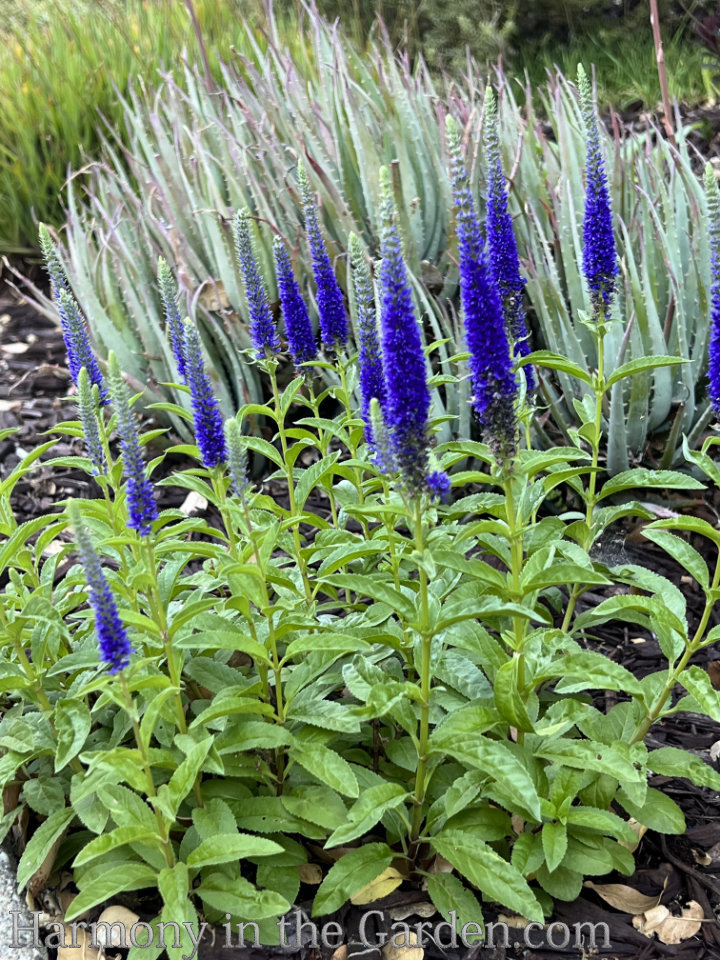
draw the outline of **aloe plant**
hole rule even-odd
[[[77,298],[89,318],[101,351],[114,350],[131,376],[152,387],[161,381],[170,356],[153,271],[159,254],[172,265],[183,294],[182,308],[198,321],[210,358],[217,395],[226,415],[245,400],[262,398],[262,383],[237,351],[248,346],[245,302],[232,248],[231,220],[235,211],[246,206],[256,221],[257,258],[272,302],[276,297],[271,241],[279,235],[293,253],[301,285],[309,291],[310,270],[295,168],[302,158],[321,207],[322,226],[338,277],[347,293],[347,237],[355,231],[373,256],[378,254],[380,166],[389,163],[414,296],[426,322],[426,341],[443,341],[432,354],[437,375],[457,373],[454,357],[462,348],[458,320],[456,242],[452,232],[449,163],[444,144],[445,117],[452,112],[463,128],[472,189],[483,204],[481,129],[484,86],[473,79],[435,81],[420,63],[415,71],[380,44],[361,56],[319,17],[308,16],[309,30],[295,38],[292,55],[281,43],[272,22],[262,46],[248,30],[247,55],[238,63],[222,65],[220,88],[209,92],[201,74],[190,67],[166,75],[159,89],[132,88],[125,102],[130,150],[108,131],[103,158],[84,180],[70,180],[67,194],[68,222],[60,254]],[[693,171],[685,131],[679,130],[677,151],[651,133],[647,138],[604,136],[622,270],[615,331],[608,336],[609,376],[618,364],[652,353],[680,356],[687,363],[642,374],[616,387],[605,412],[609,470],[615,472],[644,457],[651,439],[667,465],[679,456],[682,433],[698,434],[708,416],[702,374],[707,335],[708,256],[699,220],[705,209],[704,195]],[[498,74],[498,116],[504,167],[510,175],[510,205],[526,275],[534,346],[566,354],[583,368],[595,367],[594,345],[577,318],[590,304],[580,276],[584,141],[576,90],[560,75],[537,95],[526,91],[523,109],[516,101],[512,82]],[[562,432],[578,425],[583,386],[561,372],[542,383],[541,396]],[[446,438],[470,432],[467,384],[441,392]],[[52,305],[36,296],[43,310],[52,314]],[[551,135],[541,116],[554,118]],[[538,443],[550,442],[538,429]]]

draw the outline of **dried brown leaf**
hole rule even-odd
[[[662,893],[652,897],[642,894],[637,890],[625,884],[598,884],[588,880],[583,885],[593,890],[608,904],[625,913],[638,914],[643,914],[658,906]]]

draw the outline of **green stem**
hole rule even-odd
[[[132,724],[136,742],[147,784],[148,796],[152,798],[157,796],[148,756],[140,731],[136,706],[130,691],[124,671],[121,671],[118,678],[125,702],[127,712]],[[164,855],[168,868],[173,869],[175,861],[169,838],[169,832],[165,828],[160,810],[157,806],[153,805]]]
[[[278,387],[275,367],[271,366],[269,370],[275,407],[275,416],[281,447],[287,480],[290,511],[292,522],[292,532],[298,566],[301,573],[306,602],[309,607],[312,603],[312,593],[302,554],[302,546],[298,522],[294,522],[298,517],[295,496],[293,469],[289,466],[287,457],[288,447]]]
[[[421,614],[420,625],[421,650],[420,687],[420,702],[421,706],[418,743],[418,760],[413,801],[414,806],[411,829],[410,840],[415,845],[419,837],[423,819],[423,808],[425,796],[428,754],[430,705],[432,690],[432,681],[430,665],[433,634],[429,622],[428,578],[422,562],[424,545],[421,496],[415,499],[414,536],[415,548],[420,557],[419,574]]]
[[[604,322],[598,322],[597,329],[598,371],[594,380],[595,402],[595,417],[592,450],[591,470],[586,499],[586,532],[581,545],[585,551],[589,551],[593,541],[592,523],[597,500],[597,479],[600,447],[602,435],[602,403],[606,388],[604,373],[604,344],[606,332]],[[568,632],[571,624],[577,601],[584,591],[585,587],[581,584],[574,584],[571,590],[565,615],[561,628],[563,632]]]
[[[717,559],[712,583],[706,595],[706,601],[703,614],[693,637],[688,643],[682,656],[674,668],[669,671],[668,678],[656,701],[639,727],[630,744],[643,741],[652,726],[659,718],[680,676],[693,656],[703,646],[703,638],[716,601],[713,595],[720,583],[720,553]]]
[[[182,734],[186,735],[188,729],[182,699],[182,679],[177,670],[168,628],[166,613],[160,594],[158,582],[153,543],[149,536],[145,536],[141,539],[152,584],[151,589],[148,594],[148,599],[153,619],[160,629],[162,641],[172,685],[177,689],[174,700],[178,727]],[[196,801],[199,807],[204,806],[202,796],[199,775],[194,782],[194,792]]]

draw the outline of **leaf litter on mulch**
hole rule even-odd
[[[578,948],[571,939],[569,946],[524,947],[510,929],[510,947],[438,948],[431,940],[424,945],[427,960],[547,960],[551,958],[628,957],[644,960],[672,957],[682,960],[720,960],[720,928],[716,919],[720,910],[720,797],[679,777],[652,776],[649,783],[674,799],[686,814],[687,830],[681,837],[645,833],[636,852],[638,868],[632,877],[596,877],[597,888],[612,883],[623,884],[678,913],[691,900],[701,907],[704,919],[697,934],[677,945],[667,945],[638,931],[633,924],[633,914],[616,909],[588,884],[574,903],[556,902],[552,921],[569,924],[607,923],[611,948],[603,950],[601,936],[597,949]],[[18,432],[0,442],[0,478],[6,476],[23,456],[45,438],[42,433],[75,414],[63,400],[70,387],[62,339],[56,327],[27,306],[10,301],[0,306],[0,428],[19,427]],[[642,538],[641,526],[629,526],[603,545],[605,563],[639,563],[668,578],[686,594],[690,627],[700,619],[704,598],[701,592],[660,548]],[[78,470],[43,470],[42,466],[18,484],[12,501],[19,521],[50,511],[63,497],[92,497],[91,480]],[[595,627],[587,643],[641,677],[665,667],[657,641],[637,627],[617,622]],[[401,917],[411,926],[428,918],[427,897],[420,889],[401,889],[367,906],[345,906],[334,919],[339,920],[350,941],[349,959],[378,960],[380,955],[355,942],[361,914],[370,909],[382,911],[377,930],[387,930],[394,917]],[[691,751],[718,769],[714,746],[720,742],[720,725],[703,716],[683,714],[669,718],[651,730],[649,747],[674,746]],[[222,930],[212,943],[209,938],[201,944],[198,960],[243,956],[248,960],[265,960],[277,956],[305,958],[330,957],[334,951],[314,948],[307,932],[301,943],[287,948],[225,948]],[[719,496],[715,490],[692,504],[692,511],[717,525]],[[720,659],[710,647],[695,659],[720,687]],[[186,492],[159,487],[160,507],[179,506]],[[605,712],[623,695],[616,692],[597,692],[594,705]],[[314,888],[304,883],[297,906],[309,916]],[[608,595],[598,590],[585,593],[578,610],[589,609]],[[81,453],[77,441],[60,441],[54,455]],[[155,905],[130,898],[125,901],[147,919]],[[415,949],[394,960],[421,960],[421,952]],[[496,921],[503,911],[485,910],[485,922]],[[285,492],[280,485],[272,484],[271,491],[281,502]],[[541,942],[543,931],[533,931],[533,943]],[[687,504],[666,502],[666,507],[683,509]],[[313,506],[320,512],[323,506],[321,501]],[[706,549],[699,539],[695,548]]]

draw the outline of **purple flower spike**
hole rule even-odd
[[[208,376],[205,369],[198,332],[193,323],[188,318],[185,322],[185,348],[187,381],[190,388],[196,439],[204,466],[209,470],[226,461],[226,450],[223,420]]]
[[[376,312],[372,280],[363,244],[355,234],[350,234],[349,242],[356,315],[356,341],[358,345],[359,375],[361,398],[361,414],[365,424],[365,435],[368,446],[373,447],[373,426],[371,412],[371,401],[376,398],[382,411],[385,407],[387,390],[378,335]]]
[[[595,319],[606,320],[616,287],[616,280],[619,270],[614,237],[611,207],[597,120],[590,84],[581,65],[578,69],[578,83],[586,132],[586,187],[583,229],[583,272],[590,291]]]
[[[157,519],[158,513],[152,486],[146,475],[136,423],[130,407],[127,388],[122,376],[117,358],[112,351],[108,358],[108,378],[117,420],[117,427],[123,459],[123,474],[127,484],[127,501],[129,516],[128,526],[143,536],[150,535],[152,522]]]
[[[90,342],[87,325],[73,296],[64,288],[60,288],[56,295],[56,299],[68,361],[68,368],[73,382],[77,388],[79,371],[84,367],[88,370],[92,385],[97,385],[101,404],[105,405],[109,402],[108,393],[96,358]]]
[[[70,290],[65,272],[60,261],[54,244],[47,228],[43,223],[39,228],[39,241],[46,267],[47,272],[51,280],[51,288],[53,297],[57,297],[60,290],[64,290],[69,294]]]
[[[317,302],[322,342],[329,349],[341,347],[347,342],[348,333],[346,312],[343,297],[321,234],[315,202],[312,197],[304,165],[298,162],[298,179],[302,200],[307,234],[317,292]]]
[[[249,310],[249,326],[251,341],[258,357],[262,358],[280,352],[280,344],[265,286],[260,273],[254,253],[250,232],[249,212],[246,208],[236,215],[235,224],[237,259],[244,281]]]
[[[278,290],[289,348],[296,369],[302,363],[311,361],[316,358],[318,350],[307,308],[294,275],[290,259],[282,239],[276,236],[273,242],[273,250],[275,262]]]
[[[171,271],[163,258],[159,258],[157,272],[159,289],[163,303],[167,330],[177,369],[179,383],[185,384],[186,380],[183,327],[177,303],[177,288]]]
[[[387,392],[384,416],[392,440],[395,461],[401,473],[404,485],[410,494],[437,493],[438,481],[436,477],[431,488],[428,483],[428,417],[431,400],[426,378],[426,364],[418,321],[416,317],[402,252],[401,243],[395,220],[395,210],[388,168],[382,168],[380,213],[381,231],[381,263],[379,277],[382,294],[381,313],[382,350]]]
[[[498,130],[497,106],[492,89],[486,88],[485,104],[484,133],[487,169],[487,198],[486,231],[489,254],[494,276],[499,288],[506,328],[514,344],[514,357],[526,357],[530,352],[523,299],[523,291],[526,281],[520,274],[520,265],[512,219],[508,209],[508,199],[503,171]],[[534,389],[535,381],[531,365],[524,367],[528,390]]]
[[[720,419],[720,193],[712,166],[707,164],[705,174],[705,182],[708,206],[711,276],[710,301],[710,330],[708,352],[708,390],[715,414]]]
[[[467,345],[470,352],[470,371],[474,394],[474,408],[483,432],[497,459],[501,462],[513,455],[516,445],[516,427],[515,406],[517,386],[513,373],[509,342],[499,292],[485,254],[479,223],[462,159],[458,127],[450,116],[447,122],[448,141],[451,160],[451,177],[456,216],[459,253],[460,292]]]
[[[120,618],[115,599],[105,577],[99,557],[95,551],[89,534],[81,519],[78,505],[72,502],[68,508],[68,513],[75,535],[75,539],[84,569],[89,588],[89,601],[95,615],[95,626],[101,660],[110,666],[110,673],[116,673],[128,666],[132,649],[124,626]]]

